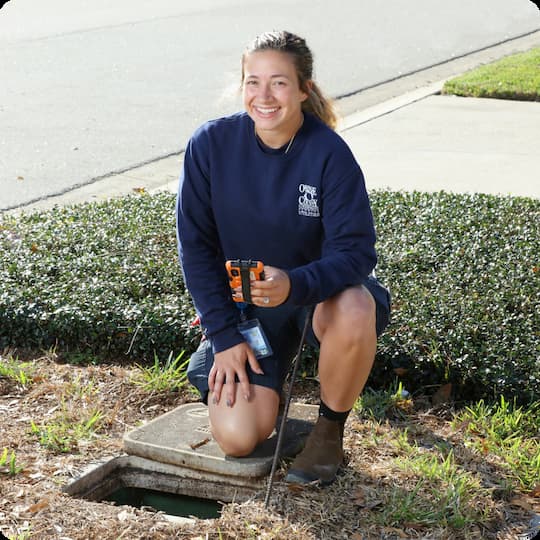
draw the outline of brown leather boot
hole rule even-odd
[[[304,484],[318,481],[322,485],[330,484],[335,478],[338,470],[343,461],[342,436],[339,422],[330,420],[319,415],[317,422],[308,437],[304,449],[294,460],[285,479],[286,482]]]

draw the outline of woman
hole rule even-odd
[[[376,262],[374,226],[362,172],[344,141],[333,130],[337,121],[331,106],[312,78],[312,54],[303,39],[286,31],[265,33],[257,37],[242,57],[242,92],[245,112],[208,122],[197,130],[187,145],[180,181],[177,211],[179,251],[186,284],[191,293],[206,337],[190,362],[188,376],[208,404],[212,434],[224,452],[232,456],[246,456],[272,433],[277,419],[280,392],[310,306],[314,306],[308,339],[319,346],[320,410],[319,419],[287,475],[287,481],[331,483],[343,460],[342,438],[345,420],[366,382],[374,360],[377,336],[389,320],[389,295],[372,275]],[[234,303],[224,263],[229,259],[261,260],[265,266],[265,279],[251,282],[251,305]],[[270,355],[257,354],[245,339],[238,325],[248,319],[258,326],[272,349]]]

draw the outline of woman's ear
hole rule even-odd
[[[310,93],[311,93],[313,86],[313,81],[311,80],[307,80],[309,81],[305,81],[305,82],[302,89],[301,89],[303,94],[302,101],[302,102],[308,99]]]

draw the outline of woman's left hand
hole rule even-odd
[[[270,266],[264,266],[265,280],[261,281],[251,281],[251,293],[252,301],[255,305],[263,307],[275,307],[285,302],[289,296],[290,290],[290,281],[287,273],[278,268]]]

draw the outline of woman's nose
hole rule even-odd
[[[268,84],[264,84],[260,86],[260,97],[267,99],[271,97],[271,86]]]

